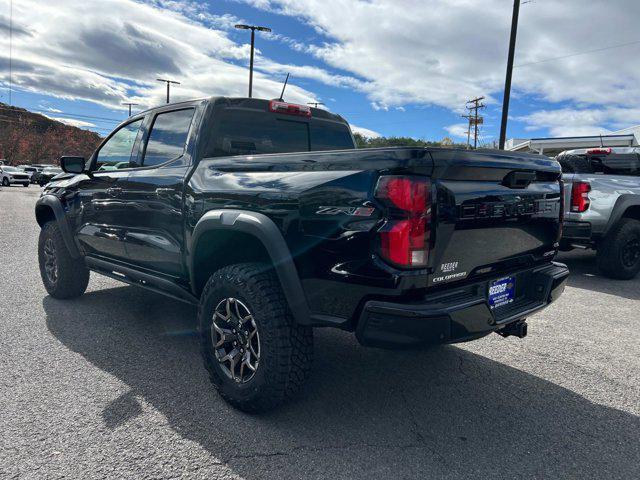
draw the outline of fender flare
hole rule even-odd
[[[281,284],[290,309],[297,323],[304,325],[311,325],[310,311],[299,276],[294,262],[287,244],[279,229],[273,221],[263,214],[249,211],[227,209],[223,210],[213,210],[206,213],[199,219],[193,231],[188,256],[189,275],[193,293],[198,294],[195,290],[195,253],[200,238],[204,233],[216,230],[236,231],[251,235],[261,242],[271,259],[272,264]]]
[[[66,246],[72,258],[77,259],[81,257],[81,254],[77,246],[74,241],[67,217],[61,202],[57,197],[49,194],[46,194],[37,200],[35,209],[37,219],[37,213],[39,208],[46,207],[50,208],[53,212],[56,222],[61,233]],[[38,222],[42,228],[43,226],[38,219]]]
[[[606,226],[602,234],[603,237],[607,235],[610,231],[621,219],[628,208],[636,206],[640,206],[640,195],[636,194],[624,194],[619,196],[614,205],[613,209]]]

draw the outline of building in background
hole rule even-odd
[[[602,146],[609,147],[629,147],[640,146],[640,125],[631,127],[604,135],[592,136],[560,137],[521,139],[508,139],[505,145],[505,149],[509,151],[535,153],[550,156],[554,156],[565,150],[596,147]]]

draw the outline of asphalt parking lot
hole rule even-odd
[[[47,296],[39,277],[36,249],[38,230],[33,211],[39,188],[5,187],[0,192],[0,478],[267,478],[290,479],[325,478],[640,478],[640,278],[626,283],[598,277],[592,253],[573,252],[560,257],[573,271],[562,300],[529,320],[529,336],[523,340],[493,335],[472,343],[405,353],[362,348],[349,333],[316,329],[316,351],[312,377],[299,400],[268,415],[252,416],[231,410],[210,388],[198,354],[193,307],[93,274],[87,294],[75,301],[58,301]]]

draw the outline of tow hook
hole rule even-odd
[[[504,337],[515,336],[522,339],[522,338],[526,337],[528,325],[527,325],[526,321],[520,321],[512,323],[497,331],[498,334]]]

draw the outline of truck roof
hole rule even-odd
[[[173,102],[156,106],[142,111],[135,115],[142,115],[160,109],[184,105],[190,105],[196,102],[200,102],[205,101],[214,105],[218,104],[223,105],[225,104],[230,107],[251,108],[267,107],[270,101],[282,101],[278,99],[264,99],[244,97],[211,96],[192,99],[179,102]],[[348,123],[341,115],[322,109],[313,107],[309,107],[312,112],[312,117]],[[286,103],[293,103],[291,102],[283,101]]]

